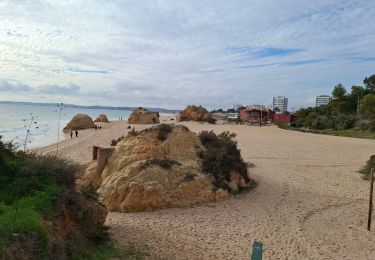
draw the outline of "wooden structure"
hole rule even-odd
[[[269,109],[259,108],[246,108],[248,109],[244,109],[240,110],[240,118],[243,122],[247,122],[251,124],[256,123],[258,123],[257,124],[261,122],[263,123],[274,120],[273,119],[273,115],[274,115],[273,111]]]
[[[289,124],[293,121],[294,117],[292,114],[275,114],[273,117],[273,122],[276,123],[282,123]]]
[[[372,214],[373,204],[373,192],[374,174],[374,168],[371,168],[370,177],[370,191],[369,204],[368,219],[368,223],[367,230],[370,231],[371,227]]]

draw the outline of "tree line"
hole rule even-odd
[[[333,88],[331,99],[328,105],[316,107],[302,108],[295,113],[295,117],[291,125],[298,128],[305,128],[321,130],[328,129],[339,130],[352,129],[354,128],[369,131],[375,131],[375,74],[367,77],[363,80],[363,86],[352,86],[350,92],[340,83]]]

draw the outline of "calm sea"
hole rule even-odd
[[[19,144],[23,144],[25,140],[27,129],[30,124],[30,138],[27,147],[32,148],[48,145],[57,142],[58,124],[58,116],[57,107],[51,106],[30,105],[22,104],[0,104],[0,134],[4,140],[15,142]],[[106,114],[109,120],[117,120],[122,117],[123,121],[127,119],[131,112],[132,111],[105,109],[72,108],[67,107],[62,110],[60,125],[60,140],[64,139],[64,135],[62,131],[63,127],[68,123],[73,116],[79,113],[87,114],[94,119],[100,114]]]

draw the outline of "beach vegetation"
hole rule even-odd
[[[86,259],[111,259],[110,254],[116,254],[108,228],[98,222],[98,214],[105,214],[105,209],[97,200],[97,196],[87,196],[88,192],[84,193],[77,190],[75,186],[76,174],[82,170],[82,166],[67,160],[53,156],[42,156],[16,151],[13,143],[5,143],[0,140],[0,259],[49,259],[57,256],[68,259],[85,259],[80,257],[83,252],[96,252],[109,257],[93,258]]]
[[[368,161],[367,161],[365,165],[359,172],[360,173],[362,178],[366,180],[370,179],[371,178],[370,173],[371,175],[371,169],[374,168],[375,170],[375,155],[372,155]]]
[[[317,131],[315,133],[325,133],[337,135],[340,135],[340,130],[345,136],[352,132],[354,138],[358,135],[364,137],[371,135],[364,132],[375,132],[375,92],[374,83],[375,75],[373,75],[364,79],[364,86],[352,86],[350,93],[346,89],[342,84],[338,84],[333,88],[331,101],[326,106],[303,108],[299,110],[294,114],[294,118],[291,123],[291,127],[296,128],[312,130],[322,130],[321,132]]]
[[[222,188],[232,193],[232,190],[228,184],[231,180],[231,173],[236,172],[240,174],[248,184],[250,181],[247,166],[243,160],[237,145],[237,141],[234,140],[236,133],[223,132],[217,136],[213,131],[203,131],[198,135],[202,144],[206,149],[200,156],[202,159],[202,170],[207,173],[212,175],[214,178],[214,186],[218,188]]]

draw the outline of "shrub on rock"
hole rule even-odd
[[[109,210],[125,212],[144,211],[173,207],[185,207],[197,204],[224,199],[228,197],[230,192],[234,193],[245,188],[250,187],[252,183],[247,174],[246,164],[242,160],[232,135],[225,133],[218,136],[212,133],[197,135],[184,126],[178,125],[159,125],[139,132],[135,135],[129,135],[119,142],[102,172],[98,173],[95,167],[88,167],[81,181],[84,185],[95,185],[100,195],[101,200]]]
[[[232,181],[233,173],[238,173],[247,185],[250,181],[248,174],[247,164],[243,160],[241,156],[240,151],[237,147],[237,142],[232,139],[236,136],[234,133],[224,132],[218,135],[217,135],[212,131],[204,131],[199,134],[200,141],[206,149],[205,153],[201,154],[203,160],[202,163],[202,170],[214,176],[214,185],[218,188],[222,188],[230,192],[233,192],[233,188],[228,184]]]

